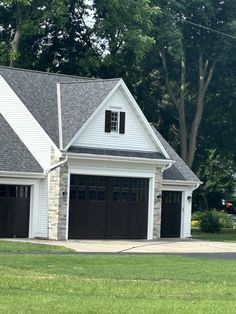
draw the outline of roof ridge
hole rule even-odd
[[[61,82],[58,84],[76,84],[85,83],[100,82],[114,81],[118,81],[122,79],[121,78],[105,79],[99,79],[93,78],[95,79],[89,78],[87,79],[83,81],[83,80],[68,82]]]
[[[29,72],[41,74],[47,75],[58,76],[71,77],[79,79],[90,80],[92,80],[92,78],[87,78],[82,76],[72,75],[65,74],[59,73],[48,72],[36,70],[20,68],[6,66],[0,65],[0,68],[2,68],[10,70],[20,71],[25,72]]]

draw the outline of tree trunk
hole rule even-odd
[[[14,37],[11,43],[11,47],[10,60],[9,66],[12,67],[16,66],[17,64],[18,59],[19,55],[19,48],[21,36],[20,28],[18,27],[17,26]]]
[[[215,66],[215,61],[210,68],[208,60],[203,63],[203,57],[201,52],[199,52],[199,81],[195,112],[192,125],[190,132],[189,133],[186,124],[186,110],[185,106],[186,94],[186,63],[184,51],[182,55],[181,62],[180,88],[178,87],[179,92],[175,92],[171,83],[169,76],[165,54],[163,50],[160,50],[160,56],[161,58],[165,76],[165,82],[167,89],[169,95],[171,100],[177,109],[178,113],[179,127],[180,131],[181,149],[181,157],[189,166],[191,168],[194,160],[197,144],[197,137],[200,124],[201,123],[204,105],[204,101],[205,95],[214,72]],[[188,133],[190,134],[188,138]]]
[[[205,193],[201,193],[201,194],[203,201],[204,209],[203,207],[204,211],[208,211],[209,209],[207,197]]]
[[[209,71],[209,73],[207,73],[208,69],[208,59],[203,65],[203,59],[201,51],[199,54],[199,81],[198,94],[196,104],[196,109],[190,133],[189,142],[188,152],[186,161],[190,168],[191,168],[194,160],[196,150],[197,142],[197,136],[202,117],[204,105],[204,100],[207,89],[212,78],[215,66],[215,62],[214,62]]]
[[[185,117],[185,103],[186,83],[186,63],[185,56],[183,53],[181,61],[181,74],[180,97],[179,104],[177,108],[179,116],[180,139],[181,141],[181,156],[183,160],[186,160],[187,158],[188,145],[187,138],[186,115]]]
[[[10,59],[9,64],[10,67],[16,66],[18,61],[19,55],[19,50],[21,37],[21,33],[22,15],[22,10],[20,5],[17,1],[16,4],[16,16],[15,20],[16,24],[15,33],[11,43]]]

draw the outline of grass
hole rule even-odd
[[[193,230],[192,228],[192,235],[193,239],[207,240],[214,241],[234,242],[236,242],[236,229],[229,229],[231,228],[226,229],[222,229],[220,233],[215,233],[213,234],[209,233],[205,233],[201,232],[198,228],[194,228]]]
[[[236,306],[236,275],[235,271],[236,261],[232,260],[223,260],[175,256],[127,255],[88,255],[72,254],[64,248],[32,244],[0,241],[0,313],[111,313],[179,313],[184,314],[199,313],[234,313]]]

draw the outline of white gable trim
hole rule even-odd
[[[51,147],[53,147],[55,151],[57,156],[61,156],[61,153],[57,147],[45,131],[20,99],[15,92],[2,76],[0,74],[0,112],[20,139],[38,162],[45,171],[50,165],[50,159]]]
[[[122,87],[125,93],[128,97],[128,98],[141,119],[141,122],[143,122],[145,128],[151,137],[151,138],[156,145],[167,159],[171,159],[167,153],[161,143],[156,136],[149,123],[142,112],[137,103],[129,91],[127,87],[122,79],[120,79],[120,80],[112,90],[102,102],[95,111],[86,122],[80,129],[65,148],[65,150],[69,150],[68,149],[91,121],[95,116],[102,108],[114,94],[118,89],[120,87]]]

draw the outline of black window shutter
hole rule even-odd
[[[125,134],[125,112],[120,112],[120,118],[119,133],[121,134]]]
[[[109,132],[107,133],[111,132],[111,112],[110,110],[106,110],[105,113],[105,132]]]

